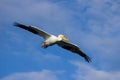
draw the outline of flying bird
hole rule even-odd
[[[42,43],[42,47],[45,48],[46,48],[55,44],[56,44],[61,47],[72,52],[77,54],[81,56],[88,62],[92,61],[90,60],[92,59],[88,56],[83,52],[82,52],[78,46],[69,42],[68,38],[67,38],[63,35],[61,34],[57,36],[50,34],[42,30],[37,28],[38,27],[24,25],[16,22],[15,21],[14,26],[15,26],[29,31],[35,34],[40,36],[46,40]]]

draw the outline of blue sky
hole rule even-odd
[[[120,19],[120,1],[118,0],[61,0],[0,0],[0,80],[120,80],[120,61],[119,63],[120,57]],[[52,34],[56,35],[63,34],[70,39],[71,42],[79,45],[82,50],[88,55],[92,58],[92,62],[90,63],[85,62],[84,59],[79,56],[63,49],[55,45],[46,49],[41,48],[41,44],[44,40],[40,37],[29,32],[15,27],[13,26],[13,22],[19,22],[26,25],[31,25],[36,26]]]

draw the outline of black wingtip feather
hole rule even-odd
[[[14,26],[18,26],[20,24],[16,22],[13,23]]]
[[[15,21],[13,25],[20,28],[33,32],[33,30],[27,26],[16,22]]]
[[[91,62],[91,58],[80,50],[79,48],[78,51],[76,53],[81,56],[85,59],[85,61],[89,62],[87,63]]]
[[[83,57],[85,60],[86,61],[89,63],[90,61],[91,63],[91,58],[87,55],[81,51],[80,51],[76,53],[80,53],[78,54]]]
[[[91,62],[91,58],[90,57],[86,55],[84,58],[85,58],[85,59],[88,63]]]
[[[38,31],[34,30],[36,29],[30,26],[27,26],[16,22],[15,21],[13,25],[20,28],[27,30],[35,34],[38,34]]]
[[[13,25],[17,27],[19,27],[26,26],[17,22],[14,22]]]

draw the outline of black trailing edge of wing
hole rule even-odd
[[[15,21],[14,26],[19,27],[23,29],[27,30],[35,34],[38,34],[38,32],[34,30],[33,29],[31,26],[27,26],[16,22]]]
[[[63,41],[59,41],[58,43],[57,41],[58,46],[59,46],[65,49],[77,54],[84,58],[87,62],[91,62],[91,58],[85,54],[85,53],[81,51],[79,47],[75,45],[68,42]]]

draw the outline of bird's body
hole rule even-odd
[[[45,40],[45,41],[48,46],[53,44],[57,42],[58,41],[59,41],[58,37],[57,37],[53,35],[52,36]]]
[[[58,37],[57,37],[53,35],[52,35],[44,41],[42,46],[43,48],[47,48],[48,46],[52,46],[53,45],[58,41],[59,41]]]
[[[32,26],[27,26],[22,24],[16,23],[14,25],[21,28],[29,31],[40,36],[44,38],[46,40],[42,43],[42,47],[45,48],[46,48],[55,44],[56,44],[61,47],[70,51],[78,54],[83,57],[84,57],[84,59],[88,62],[89,62],[92,60],[88,57],[90,56],[88,56],[80,50],[80,49],[77,45],[70,43],[68,39],[63,35],[57,35],[59,36],[52,35],[42,30]]]

